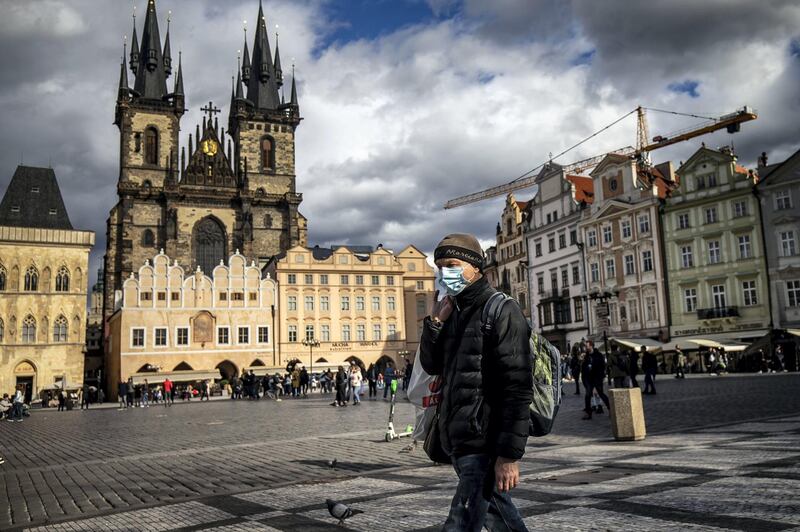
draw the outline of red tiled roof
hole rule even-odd
[[[593,181],[590,177],[573,175],[567,175],[566,179],[574,185],[575,193],[575,201],[591,204],[594,198],[593,187]]]

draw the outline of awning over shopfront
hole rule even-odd
[[[786,329],[786,331],[787,333],[795,336],[800,337],[800,329]]]
[[[624,346],[637,351],[641,351],[641,347],[645,347],[648,352],[657,352],[662,350],[669,346],[648,338],[610,338],[610,340]]]
[[[727,352],[735,352],[744,351],[747,347],[747,345],[728,340],[712,340],[700,338],[693,339],[687,339],[682,341],[688,342],[696,346],[719,349],[723,349]]]
[[[218,370],[211,370],[207,371],[203,370],[178,370],[180,371],[162,372],[150,372],[134,373],[132,376],[134,384],[143,384],[146,379],[149,384],[158,384],[162,382],[167,378],[176,383],[220,379],[220,374]]]

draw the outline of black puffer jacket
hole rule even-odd
[[[478,453],[483,453],[517,460],[523,456],[528,435],[530,418],[529,407],[532,400],[532,365],[529,342],[530,328],[517,304],[509,302],[504,305],[491,338],[484,338],[481,328],[482,310],[487,300],[495,291],[489,285],[485,278],[481,278],[456,297],[456,307],[446,323],[437,326],[429,317],[425,319],[420,348],[420,362],[427,373],[443,376],[443,397],[439,412],[439,425],[444,451],[456,456]]]

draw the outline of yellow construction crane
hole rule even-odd
[[[580,173],[597,165],[604,157],[610,153],[628,156],[645,165],[649,165],[649,152],[725,128],[730,134],[740,131],[741,123],[756,119],[757,115],[753,109],[746,106],[734,112],[715,118],[650,108],[645,108],[640,106],[574,145],[510,182],[446,201],[444,208],[449,209],[481,201],[489,198],[506,195],[511,192],[533,186],[537,178],[534,172],[603,132],[632,114],[637,113],[637,148],[629,146],[561,166],[565,173]],[[647,110],[657,112],[703,119],[707,121],[695,126],[675,132],[667,136],[657,136],[649,138],[646,114]]]

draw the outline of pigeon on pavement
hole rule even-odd
[[[352,509],[345,504],[334,501],[330,499],[326,499],[328,510],[331,516],[339,520],[338,525],[343,525],[345,520],[355,515],[363,513],[363,511],[355,509]]]
[[[336,469],[338,462],[338,460],[334,458],[334,459],[328,461],[327,464],[330,469]]]

